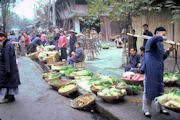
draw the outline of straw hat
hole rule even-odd
[[[69,30],[68,33],[72,33],[76,34],[78,33],[73,30]]]
[[[76,35],[77,37],[84,36],[84,34],[80,33]]]

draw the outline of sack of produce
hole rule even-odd
[[[73,93],[77,91],[78,89],[78,87],[76,83],[70,83],[68,84],[67,84],[63,86],[58,89],[58,93],[62,94],[60,95],[68,96]]]
[[[168,109],[172,110],[176,112],[180,112],[180,90],[178,89],[172,89],[170,90],[165,94],[159,97],[158,96],[158,101],[160,104]]]
[[[35,53],[28,54],[28,57],[32,59],[33,60],[37,59],[38,57],[38,52],[33,52]]]
[[[71,107],[77,109],[81,109],[81,110],[91,106],[94,102],[96,97],[96,95],[91,93],[83,95],[82,95],[74,99],[71,103]]]

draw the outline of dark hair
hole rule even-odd
[[[144,26],[148,27],[148,24],[144,24],[143,27],[146,27]]]
[[[154,32],[155,35],[158,31],[160,32],[165,31],[167,30],[163,27],[157,27]]]
[[[0,32],[0,37],[4,37],[7,38],[7,33],[3,32]]]
[[[74,43],[79,45],[79,47],[81,47],[81,43],[79,42]]]
[[[132,32],[135,32],[135,29],[132,29]]]
[[[39,33],[38,35],[37,33],[36,37],[40,37]]]
[[[140,50],[144,52],[145,52],[145,47],[141,46],[143,47],[140,47]]]
[[[137,52],[137,49],[135,48],[131,48],[130,51],[132,49]]]
[[[64,31],[60,30],[62,31],[59,32],[65,34]]]

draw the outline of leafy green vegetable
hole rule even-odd
[[[142,88],[139,84],[139,86],[132,85],[128,85],[127,87],[127,91],[129,95],[135,95],[139,94],[139,93]]]
[[[58,73],[54,74],[49,77],[49,79],[55,79],[53,78],[60,77],[62,75],[59,71]]]
[[[71,68],[69,69],[64,71],[65,76],[70,76],[72,72],[73,73],[75,70],[75,68]]]
[[[61,70],[65,70],[72,69],[74,67],[71,65],[66,65],[68,66],[63,66],[62,65]]]

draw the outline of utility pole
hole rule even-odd
[[[50,30],[51,17],[51,0],[49,0],[48,11],[48,27]]]
[[[53,0],[53,27],[56,27],[56,17],[55,14],[56,16],[55,11],[55,0]]]

